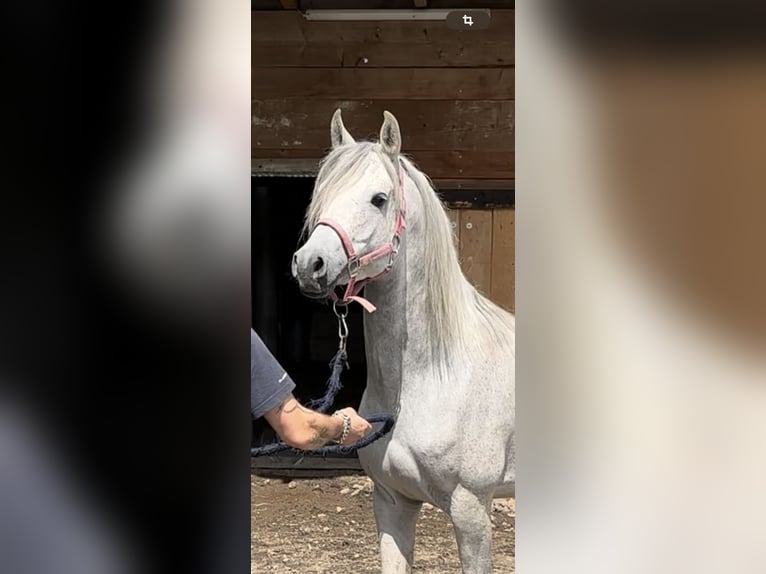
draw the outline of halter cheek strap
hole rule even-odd
[[[333,291],[328,297],[336,304],[347,305],[353,301],[357,302],[369,312],[373,312],[377,309],[371,302],[359,295],[362,289],[369,283],[378,279],[388,273],[393,266],[395,258],[398,253],[402,233],[406,227],[406,202],[404,194],[404,171],[401,162],[399,162],[399,179],[397,189],[400,201],[400,206],[397,216],[392,239],[380,247],[360,257],[355,252],[352,241],[341,225],[332,219],[320,219],[316,224],[327,226],[334,230],[340,239],[348,259],[347,265],[349,280],[342,298]],[[374,276],[357,281],[357,276],[362,268],[384,257],[388,257],[387,265],[382,272]]]

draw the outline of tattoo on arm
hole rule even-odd
[[[332,420],[328,416],[316,412],[303,406],[296,400],[294,396],[290,395],[275,409],[278,414],[284,414],[301,413],[306,416],[294,417],[290,417],[292,427],[297,424],[301,424],[307,433],[303,435],[309,437],[307,446],[302,448],[312,449],[323,446],[329,442],[338,439],[340,433],[334,425]]]
[[[324,445],[328,442],[333,439],[333,434],[331,430],[325,426],[321,425],[314,427],[314,432],[310,442],[313,447],[319,447]]]
[[[290,396],[278,406],[278,412],[283,413],[289,414],[293,412],[297,409],[307,413],[312,412],[310,409],[307,409],[300,404],[294,397]]]

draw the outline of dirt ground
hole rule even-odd
[[[380,567],[371,496],[373,483],[365,476],[351,476],[328,479],[304,479],[287,482],[280,479],[268,479],[251,476],[251,573],[313,573],[346,572],[357,574],[380,573]],[[444,574],[461,573],[453,530],[447,514],[426,504],[417,523],[414,572],[425,574]],[[500,499],[493,502],[493,572],[513,574],[515,562],[515,505],[513,499]]]

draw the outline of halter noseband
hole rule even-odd
[[[359,295],[362,289],[369,283],[378,279],[388,273],[393,266],[401,241],[401,235],[406,226],[406,202],[404,194],[404,169],[399,160],[399,178],[397,190],[400,200],[400,204],[393,235],[391,240],[368,254],[358,257],[354,249],[352,241],[341,225],[333,220],[325,218],[319,220],[316,225],[325,225],[334,230],[339,237],[348,258],[347,265],[349,281],[341,299],[333,290],[329,296],[334,304],[347,305],[353,301],[357,302],[369,312],[373,312],[377,309],[372,303]],[[377,275],[357,281],[356,277],[362,268],[371,263],[388,255],[388,261],[384,270]]]

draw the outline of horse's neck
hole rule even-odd
[[[367,286],[365,296],[377,306],[375,313],[365,315],[364,323],[368,378],[368,395],[381,407],[394,408],[401,394],[405,371],[412,371],[412,365],[422,365],[425,370],[430,355],[428,325],[424,315],[426,293],[419,249],[406,245],[406,239],[402,246],[397,263],[389,274]]]

